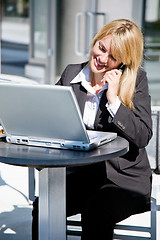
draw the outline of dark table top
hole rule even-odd
[[[124,155],[129,150],[129,146],[128,141],[121,137],[117,137],[116,139],[95,149],[88,152],[70,150],[50,149],[52,148],[34,147],[7,143],[3,141],[0,142],[0,162],[1,162],[13,165],[22,166],[41,168],[56,167],[78,166],[83,165],[99,162],[110,159],[115,157]]]

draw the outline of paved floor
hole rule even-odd
[[[28,168],[22,167],[18,167],[4,164],[0,163],[0,240],[31,240],[31,217],[32,207],[31,202],[28,201]],[[136,226],[141,226],[143,222],[144,226],[150,226],[150,213],[144,213],[144,214],[133,216],[131,218],[124,221],[123,224],[131,225]],[[154,186],[157,186],[158,194],[158,200],[157,204],[160,205],[160,175],[158,176],[154,175]],[[157,215],[157,237],[156,240],[160,240],[160,228],[158,228],[160,225],[160,210]],[[73,237],[69,236],[67,240],[80,240],[80,237]],[[132,234],[135,235],[135,233]]]
[[[0,163],[0,240],[31,240],[31,216],[32,206],[28,200],[28,168],[18,167],[12,166]]]

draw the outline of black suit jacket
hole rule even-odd
[[[145,147],[148,143],[152,135],[152,123],[151,118],[150,97],[148,93],[148,84],[146,74],[144,70],[140,68],[137,75],[136,85],[136,89],[133,101],[134,103],[135,109],[131,110],[122,104],[120,106],[114,118],[111,117],[105,106],[107,101],[106,96],[106,91],[103,93],[97,113],[94,125],[95,130],[102,131],[106,131],[117,132],[118,135],[123,137],[129,141],[129,151],[126,155],[112,159],[106,162],[106,169],[107,177],[116,184],[121,187],[125,189],[140,193],[144,195],[150,194],[151,188],[151,171],[146,152]],[[81,85],[81,83],[70,84],[71,80],[79,73],[86,64],[85,62],[81,64],[72,64],[67,66],[60,79],[57,84],[59,85],[72,86],[78,102],[83,117],[83,114],[87,92]]]

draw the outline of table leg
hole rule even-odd
[[[39,178],[39,240],[66,240],[66,168],[50,168],[48,169],[44,169],[40,171]]]

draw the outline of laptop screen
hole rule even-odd
[[[78,105],[75,96],[71,87],[57,86],[45,85],[41,85],[5,84],[0,83],[0,118],[6,134],[11,135],[30,136],[39,138],[46,138],[65,139],[75,141],[89,142],[88,137],[86,133],[85,127],[83,123]]]

